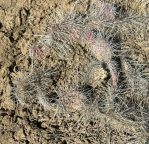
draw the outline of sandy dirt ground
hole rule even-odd
[[[0,144],[149,144],[149,0],[139,0],[105,0],[105,1],[91,0],[0,0]]]

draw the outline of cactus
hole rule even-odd
[[[111,4],[106,2],[98,1],[100,0],[95,0],[95,2],[92,2],[90,10],[91,11],[90,13],[90,17],[94,20],[107,21],[111,21],[115,20],[116,11],[115,7]]]
[[[66,111],[69,112],[81,111],[85,105],[83,101],[85,100],[85,96],[81,93],[78,91],[72,91],[66,90],[68,91],[62,91],[60,95],[59,93],[59,101],[63,106]]]

